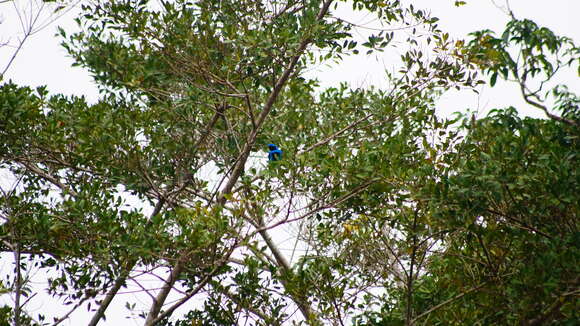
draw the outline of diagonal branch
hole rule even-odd
[[[446,305],[451,303],[473,292],[477,291],[482,288],[488,283],[484,282],[480,284],[457,295],[437,305],[436,305],[424,312],[415,317],[411,322],[410,325],[413,325],[420,319],[445,306]]]
[[[157,318],[166,299],[179,277],[184,268],[184,264],[180,259],[173,268],[168,279],[165,282],[161,290],[153,301],[145,323],[145,325],[154,325],[154,322]]]
[[[550,112],[546,106],[539,103],[530,99],[531,95],[526,92],[524,84],[520,81],[520,89],[523,97],[526,102],[527,103],[535,107],[540,109],[550,118],[557,121],[562,122],[571,126],[578,127],[579,125],[578,123],[572,120],[561,117]]]
[[[128,266],[122,272],[120,276],[116,279],[113,286],[109,291],[96,312],[87,326],[96,326],[100,320],[104,317],[104,313],[120,289],[125,283],[126,280],[136,263],[136,261],[131,261],[127,264]],[[160,213],[166,200],[160,199],[157,203],[151,215],[150,221],[154,217]]]
[[[49,174],[38,167],[34,164],[31,164],[27,162],[19,162],[30,171],[38,176],[42,177],[43,178],[56,186],[62,190],[62,191],[67,192],[73,196],[77,196],[78,194],[72,189],[68,187],[62,183],[56,177]]]
[[[147,323],[144,325],[149,326],[155,325],[160,321],[165,318],[169,316],[178,308],[190,299],[206,286],[225,264],[229,261],[230,257],[234,250],[238,247],[237,240],[228,251],[224,257],[219,261],[217,263],[213,270],[204,277],[195,288],[190,291],[183,297],[168,309],[164,312],[160,313],[152,319],[150,323]]]
[[[251,132],[233,169],[230,178],[222,190],[217,202],[220,204],[224,204],[226,200],[226,195],[230,193],[239,178],[243,172],[251,150],[255,143],[260,129],[269,114],[281,91],[284,86],[297,65],[299,60],[309,44],[312,42],[312,39],[306,37],[300,44],[283,73],[277,80],[273,89],[265,104],[263,109],[257,119],[255,128]],[[328,11],[329,7],[333,0],[326,0],[321,7],[317,16],[317,20],[321,20],[325,16]]]

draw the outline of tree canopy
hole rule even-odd
[[[0,309],[1,323],[17,325],[58,325],[83,309],[89,326],[105,321],[113,305],[125,305],[127,316],[145,325],[431,325],[577,325],[580,287],[579,175],[580,98],[569,85],[553,85],[557,71],[580,69],[580,49],[573,41],[512,13],[504,32],[475,31],[465,40],[453,40],[425,10],[397,0],[267,0],[225,0],[167,1],[121,0],[81,2],[77,31],[58,30],[64,47],[77,64],[90,72],[101,93],[98,102],[88,103],[84,97],[49,93],[51,85],[35,89],[4,80],[0,86],[0,168],[3,173],[0,202],[0,250],[14,262],[1,281],[2,292],[15,300]],[[339,63],[348,56],[387,52],[400,41],[406,45],[394,72],[384,74],[389,87],[352,88],[346,83],[325,89],[306,73],[314,64]],[[438,98],[450,89],[473,89],[484,82],[493,87],[500,79],[517,84],[526,103],[546,114],[544,119],[523,117],[515,107],[496,108],[483,118],[464,112],[448,118],[436,115]],[[42,288],[65,313],[30,312],[26,305],[40,287],[32,281],[41,271]],[[371,16],[380,26],[360,35],[357,26],[335,13],[342,7]],[[272,142],[284,151],[282,160],[268,162],[267,147]],[[139,304],[123,294],[134,290],[144,296]]]

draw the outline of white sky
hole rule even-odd
[[[3,79],[11,79],[18,84],[32,86],[48,85],[49,91],[54,94],[58,93],[84,95],[91,101],[96,101],[98,94],[87,72],[80,68],[71,68],[72,60],[66,56],[66,51],[59,46],[59,39],[54,37],[57,28],[54,24],[30,37]],[[467,0],[467,5],[458,8],[454,7],[453,0],[413,0],[414,7],[424,7],[430,9],[432,15],[440,18],[439,24],[442,29],[448,30],[453,38],[464,38],[467,33],[481,29],[490,29],[501,32],[507,21],[507,16],[494,6],[490,0]],[[530,19],[553,30],[556,34],[567,36],[580,43],[580,21],[577,16],[580,11],[580,0],[512,0],[510,5],[517,17]],[[481,115],[494,107],[517,106],[525,115],[544,116],[536,110],[530,108],[523,103],[515,86],[499,82],[494,89],[481,87],[479,96],[471,92],[450,92],[444,95],[438,105],[439,112],[446,114],[467,108],[479,109]],[[389,64],[390,58],[383,55],[367,57],[361,56],[348,59],[336,66],[331,67],[323,66],[308,73],[318,78],[323,86],[335,85],[342,81],[348,81],[353,87],[383,84],[382,72],[386,69],[392,70],[398,68]],[[20,29],[17,18],[10,3],[0,3],[0,44],[7,41],[15,45]],[[128,323],[124,318],[126,310],[119,306],[109,312],[109,320],[103,325],[118,325]],[[580,93],[580,79],[575,71],[561,77],[571,90]],[[14,50],[11,46],[0,47],[0,72],[4,68]],[[63,323],[70,325],[86,324],[87,315],[84,309],[73,315],[73,321]],[[67,14],[56,22],[66,29],[77,29],[72,21],[73,15]],[[39,312],[53,308],[41,302],[34,302],[33,310]],[[0,264],[0,271],[5,267],[6,261]],[[121,306],[126,298],[115,302]],[[497,4],[504,4],[503,0],[497,0]]]

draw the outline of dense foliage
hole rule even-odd
[[[13,296],[15,302],[0,309],[0,318],[15,325],[58,324],[75,315],[29,314],[26,305],[39,286],[31,281],[41,270],[54,305],[62,303],[72,311],[85,309],[89,326],[104,321],[112,305],[126,305],[128,316],[147,325],[322,324],[399,325],[433,324],[440,325],[573,325],[578,323],[580,259],[578,214],[580,209],[580,97],[565,85],[550,85],[556,72],[576,67],[580,62],[580,49],[569,39],[514,16],[499,39],[491,30],[473,32],[469,41],[453,41],[425,11],[397,1],[356,0],[268,1],[255,0],[143,1],[83,1],[77,32],[60,30],[63,44],[76,63],[90,71],[102,94],[98,102],[89,104],[84,98],[50,94],[45,86],[35,89],[5,81],[0,86],[0,166],[2,173],[0,248],[15,263],[2,280],[2,291]],[[546,119],[522,118],[516,108],[499,108],[479,120],[466,113],[450,121],[435,114],[438,96],[452,88],[471,88],[484,82],[486,74],[492,87],[500,78],[517,83],[527,104],[546,112]],[[396,73],[388,74],[389,88],[352,89],[345,84],[324,90],[305,73],[314,64],[339,61],[348,56],[390,51],[393,40],[408,44]],[[337,12],[344,8],[374,16],[382,28],[362,33]],[[282,161],[268,162],[264,151],[270,142],[285,150]],[[148,304],[132,302],[122,293],[140,291]],[[156,277],[155,287],[145,278]]]

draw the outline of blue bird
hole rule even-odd
[[[278,161],[282,159],[282,156],[283,152],[277,146],[273,144],[269,144],[268,147],[269,148],[268,159],[270,161]]]

